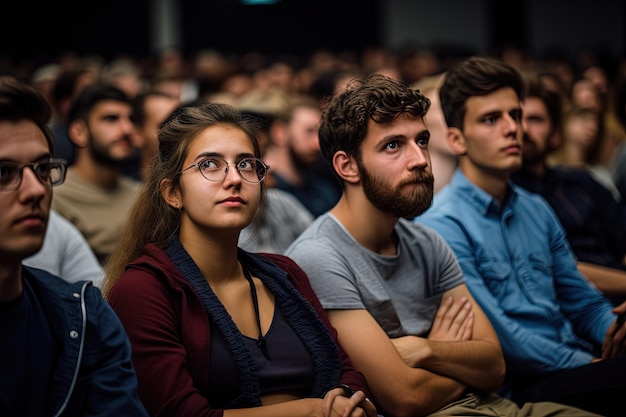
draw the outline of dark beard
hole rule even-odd
[[[432,174],[426,171],[415,171],[413,176],[409,179],[404,181],[394,189],[387,183],[381,179],[370,174],[364,167],[359,164],[363,189],[366,196],[373,205],[380,210],[388,213],[397,218],[403,217],[411,219],[421,214],[431,206],[433,197],[433,188],[434,178]],[[417,187],[411,195],[407,196],[401,193],[400,189],[405,185],[414,183],[416,182],[422,182],[426,185]]]
[[[526,133],[524,133],[523,140],[522,154],[523,166],[526,167],[541,163],[545,160],[549,151],[547,148],[543,151],[539,151],[534,143],[526,138],[528,137]]]
[[[305,171],[315,165],[317,160],[313,162],[304,160],[304,159],[299,156],[291,146],[288,147],[288,148],[290,156],[295,166],[298,170]],[[321,154],[320,157],[321,159]]]
[[[97,164],[111,168],[120,168],[123,164],[131,159],[133,154],[131,152],[127,158],[115,158],[111,157],[109,152],[107,148],[100,145],[90,137],[88,149],[91,157]]]

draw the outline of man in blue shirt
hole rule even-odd
[[[435,196],[433,206],[415,220],[433,228],[445,238],[457,256],[470,291],[488,316],[500,339],[507,367],[507,375],[502,392],[520,403],[527,401],[555,401],[569,404],[608,416],[613,415],[622,408],[622,394],[626,389],[626,357],[622,356],[626,329],[617,319],[617,314],[626,311],[626,304],[615,308],[577,269],[576,261],[557,217],[544,199],[514,185],[509,177],[522,166],[522,105],[524,84],[519,72],[499,60],[472,56],[448,71],[440,92],[441,103],[448,126],[447,143],[459,157],[459,166],[448,185]]]

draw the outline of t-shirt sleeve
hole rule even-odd
[[[300,239],[292,244],[285,254],[294,260],[307,274],[312,286],[324,309],[364,309],[365,307],[361,299],[354,274],[344,256],[335,248],[333,242],[329,239]]]
[[[433,258],[438,260],[438,264],[439,272],[438,276],[439,278],[437,283],[439,292],[445,292],[465,282],[462,270],[454,252],[450,246],[440,234],[431,229],[427,229],[430,236],[430,241],[432,244]]]

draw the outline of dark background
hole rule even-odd
[[[560,43],[577,42],[563,47],[580,47],[589,38],[589,47],[608,50],[618,58],[623,57],[624,33],[623,24],[626,19],[626,8],[623,0],[457,0],[434,1],[434,0],[281,0],[272,5],[255,6],[245,5],[239,0],[173,0],[178,7],[180,48],[187,56],[202,48],[213,48],[226,52],[238,53],[256,51],[271,54],[289,53],[304,56],[317,49],[324,48],[335,51],[349,50],[358,51],[372,45],[392,47],[389,34],[396,29],[394,21],[389,21],[389,5],[409,8],[419,14],[422,9],[435,13],[436,27],[443,34],[451,33],[461,45],[471,33],[452,21],[470,25],[476,16],[484,17],[479,24],[486,38],[477,48],[481,52],[495,52],[507,45],[514,45],[534,53],[540,53],[538,44],[553,35]],[[2,6],[2,23],[0,27],[0,60],[16,63],[27,60],[36,63],[49,61],[66,50],[82,54],[96,54],[108,59],[123,54],[146,57],[157,53],[153,34],[155,29],[154,9],[159,0],[56,1],[38,2],[14,0]],[[455,14],[457,8],[446,5],[469,7],[477,13],[466,17]],[[411,27],[411,15],[401,30],[416,31],[418,37],[432,33],[420,33],[420,27]],[[572,33],[563,40],[562,34]],[[547,23],[540,21],[549,15]],[[604,40],[599,44],[594,36]],[[539,23],[540,37],[536,32]]]

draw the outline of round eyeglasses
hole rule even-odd
[[[224,180],[228,173],[229,166],[234,165],[240,177],[244,180],[251,183],[259,183],[264,180],[270,167],[258,158],[245,158],[241,159],[235,163],[231,163],[220,157],[209,157],[198,162],[184,169],[182,173],[192,168],[197,167],[204,178],[213,182],[218,182]]]
[[[10,191],[17,190],[20,186],[22,180],[24,168],[28,167],[33,171],[40,182],[45,185],[55,186],[63,183],[65,179],[67,162],[63,159],[50,158],[49,160],[25,164],[20,164],[8,161],[0,162],[0,191]]]

